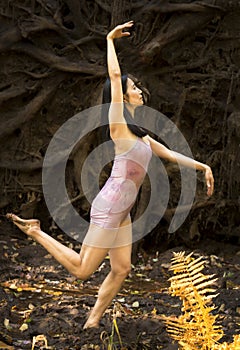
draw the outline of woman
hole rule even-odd
[[[105,88],[111,91],[111,104],[108,112],[110,136],[114,144],[115,152],[115,157],[111,176],[93,202],[91,212],[91,220],[88,232],[82,246],[80,254],[63,245],[41,230],[39,220],[23,220],[13,214],[6,214],[20,229],[39,243],[60,263],[72,274],[83,280],[87,279],[97,268],[108,253],[110,258],[111,270],[99,289],[98,298],[83,328],[98,327],[102,315],[117,293],[130,270],[131,264],[131,221],[129,213],[135,200],[146,173],[149,161],[153,152],[158,156],[172,162],[177,162],[184,165],[204,172],[207,185],[207,192],[209,196],[213,194],[213,185],[214,181],[210,167],[206,165],[172,151],[153,139],[142,129],[135,124],[133,119],[135,107],[143,105],[142,91],[137,87],[131,79],[122,77],[114,45],[114,39],[130,36],[129,30],[134,23],[131,21],[114,28],[107,36],[107,59],[109,78]]]

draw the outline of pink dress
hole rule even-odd
[[[137,138],[136,142],[128,151],[115,156],[112,170],[109,178],[99,193],[92,202],[91,213],[90,212],[91,219],[90,223],[91,223],[102,228],[111,229],[116,229],[120,227],[122,222],[127,218],[130,217],[130,211],[133,206],[140,188],[147,172],[149,162],[152,156],[152,151],[150,145],[145,142],[140,138]]]

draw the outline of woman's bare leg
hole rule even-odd
[[[117,248],[110,248],[94,247],[83,244],[81,250],[80,254],[65,246],[41,230],[39,220],[25,220],[20,218],[13,214],[9,214],[8,216],[13,222],[17,226],[25,233],[39,243],[60,263],[72,274],[83,280],[88,278],[97,268],[109,251],[111,270],[99,290],[98,298],[95,305],[92,310],[86,323],[83,328],[98,327],[101,318],[105,310],[110,304],[112,300],[119,290],[131,268],[131,244]],[[129,221],[128,224],[124,224],[119,231],[119,234],[125,234],[131,237],[131,225]],[[91,231],[91,224],[89,229]]]
[[[84,326],[84,328],[98,327],[100,319],[105,311],[112,301],[113,298],[115,297],[122,285],[122,284],[129,273],[131,269],[131,255],[132,245],[130,244],[127,246],[109,249],[109,254],[111,266],[111,270],[100,287],[97,300],[92,310],[91,311],[88,319]],[[121,226],[120,234],[127,234],[131,237],[131,225],[129,221],[128,224],[124,229],[124,226]]]
[[[72,274],[77,277],[83,280],[87,279],[98,267],[107,254],[109,249],[103,248],[87,246],[83,244],[81,250],[80,254],[62,244],[46,233],[41,230],[39,221],[34,219],[28,220],[24,220],[13,214],[7,214],[7,217],[12,220],[14,224],[26,234],[31,237],[39,243],[61,264]]]

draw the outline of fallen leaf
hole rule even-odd
[[[151,312],[152,315],[156,315],[157,314],[157,310],[154,306],[154,308]]]
[[[5,317],[4,321],[4,325],[6,329],[10,331],[12,328],[10,325],[9,319],[6,319]]]
[[[8,345],[1,341],[0,342],[0,349],[14,350],[14,347]]]
[[[42,334],[40,335],[34,336],[33,338],[32,345],[32,349],[30,350],[34,350],[35,348],[35,344],[39,342],[44,342],[44,347],[47,348],[48,348],[48,343],[46,337]]]
[[[136,301],[132,303],[132,307],[137,308],[139,307],[139,303],[140,302]]]
[[[28,328],[28,324],[27,323],[23,323],[19,329],[21,332],[26,331]]]
[[[125,302],[125,298],[123,297],[124,298],[120,298],[119,297],[118,302],[122,303],[120,302]]]

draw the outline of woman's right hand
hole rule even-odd
[[[205,178],[207,186],[207,195],[210,196],[213,194],[214,188],[214,179],[211,168],[208,165],[205,171]]]
[[[130,36],[130,32],[128,31],[123,31],[126,30],[132,27],[134,23],[132,22],[134,21],[130,21],[123,24],[116,26],[113,30],[108,33],[107,38],[108,39],[115,39],[127,36]]]

